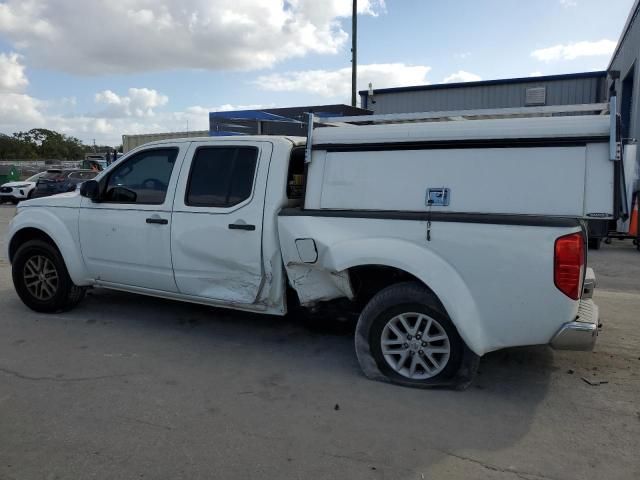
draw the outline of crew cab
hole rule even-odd
[[[537,345],[583,350],[593,349],[599,326],[598,310],[591,297],[596,278],[587,266],[585,211],[612,214],[611,198],[603,195],[596,182],[612,182],[607,116],[603,115],[568,117],[487,119],[464,122],[434,122],[310,128],[308,138],[279,136],[213,137],[163,140],[136,148],[76,191],[21,203],[11,223],[7,243],[16,291],[26,305],[39,312],[54,312],[74,307],[92,286],[266,314],[285,315],[291,306],[314,308],[338,304],[359,313],[354,350],[367,377],[412,386],[467,385],[482,354],[507,347]]]

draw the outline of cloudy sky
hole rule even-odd
[[[350,28],[351,0],[0,0],[0,133],[40,127],[51,128],[91,142],[119,145],[122,134],[185,130],[208,129],[208,111],[274,106],[346,103],[350,101]],[[565,73],[605,69],[634,0],[359,0],[359,89],[372,82],[374,88]]]

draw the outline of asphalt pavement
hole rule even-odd
[[[326,325],[297,318],[260,316],[96,289],[72,312],[54,315],[36,314],[25,307],[14,293],[7,259],[0,260],[0,479],[7,479],[317,479],[427,479],[628,480],[640,478],[640,253],[628,242],[617,242],[589,255],[599,281],[595,296],[604,324],[595,352],[556,352],[544,346],[513,349],[492,353],[482,359],[478,378],[467,391],[417,390],[369,381],[360,372],[354,351],[352,326],[327,319]],[[0,205],[1,243],[14,208]]]

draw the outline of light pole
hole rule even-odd
[[[357,89],[356,85],[357,81],[357,0],[353,0],[352,25],[352,87],[351,104],[354,108],[356,105],[357,93]]]

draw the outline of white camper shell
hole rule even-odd
[[[356,127],[350,126],[316,129],[313,138],[313,153],[304,208],[315,209],[348,209],[459,212],[566,216],[577,218],[613,218],[613,196],[614,170],[609,159],[609,115],[492,119],[468,121],[371,125]],[[447,204],[429,203],[429,190],[447,192]]]

